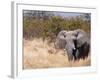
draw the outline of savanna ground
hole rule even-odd
[[[86,66],[90,66],[91,64],[91,58],[90,54],[85,60],[81,59],[78,61],[68,61],[67,52],[66,55],[64,50],[55,49],[54,44],[54,42],[56,38],[58,33],[62,30],[70,30],[81,29],[88,33],[86,34],[90,36],[88,37],[91,38],[90,35],[91,37],[91,14],[87,13],[70,13],[50,11],[40,11],[28,10],[24,10],[23,13],[23,43],[24,41],[23,48],[24,48],[23,51],[24,56],[23,61],[23,68],[26,69],[43,68],[60,67],[73,67]],[[69,18],[68,15],[68,14],[71,14]],[[78,16],[73,16],[73,15],[77,15]]]
[[[41,40],[43,39],[36,39],[32,40],[24,40],[24,69],[40,68],[45,68],[60,67],[73,67],[86,66],[90,66],[91,60],[90,56],[88,56],[85,60],[81,59],[78,61],[70,61],[69,63],[68,59],[67,54],[65,54],[64,50],[58,50],[57,48],[57,51],[54,47],[54,44],[52,43],[49,44],[47,40],[43,41]]]

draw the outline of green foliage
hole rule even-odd
[[[59,16],[53,16],[50,18],[45,20],[41,19],[40,19],[25,17],[25,15],[23,20],[24,20],[23,24],[24,22],[23,29],[23,34],[24,38],[28,39],[35,38],[40,38],[40,37],[44,39],[47,38],[49,38],[51,41],[54,40],[59,32],[59,31],[64,30],[69,30],[82,29],[88,33],[90,33],[90,26],[91,26],[89,21],[84,20],[82,17],[63,18]]]

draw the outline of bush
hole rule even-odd
[[[64,30],[69,30],[82,29],[88,33],[89,35],[90,33],[90,26],[91,26],[89,21],[84,20],[82,17],[63,18],[59,16],[53,16],[50,18],[45,20],[43,19],[31,18],[24,16],[23,23],[24,24],[23,27],[23,37],[27,39],[41,38],[45,39],[47,38],[51,40],[52,41],[54,40],[59,32],[59,31]]]

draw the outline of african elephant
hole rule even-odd
[[[87,36],[86,32],[80,29],[76,29],[78,30],[69,31],[63,30],[58,33],[57,38],[55,44],[56,48],[63,49],[65,49],[67,52],[68,58],[69,60],[73,60],[74,58],[74,60],[82,58],[86,58],[84,57],[87,56],[89,52],[90,45],[89,41],[89,37]]]

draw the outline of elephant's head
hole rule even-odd
[[[75,43],[74,45],[75,36],[72,36],[72,32],[74,31],[70,31],[62,30],[64,31],[60,31],[58,34],[55,44],[56,48],[63,49],[65,49],[67,51],[69,60],[72,60],[73,58],[73,52],[75,49]]]
[[[67,52],[68,58],[69,60],[73,60],[74,59],[74,55],[76,51],[76,45],[75,40],[76,42],[76,38],[73,34],[72,36],[73,32],[74,31],[68,31],[66,34],[66,37],[65,41],[66,39],[66,44],[65,49]]]

